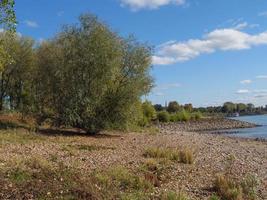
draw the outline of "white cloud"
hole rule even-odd
[[[24,23],[29,27],[35,28],[39,27],[38,23],[34,21],[29,20],[25,20]]]
[[[136,11],[142,9],[156,9],[162,6],[168,5],[170,4],[177,5],[181,5],[185,4],[186,0],[120,0],[122,6],[127,6],[131,8],[132,10]]]
[[[258,16],[261,16],[266,17],[267,15],[267,11],[262,12],[258,13]]]
[[[236,92],[238,94],[246,94],[250,93],[250,91],[246,89],[241,89]]]
[[[260,75],[255,78],[259,79],[267,79],[267,75]]]
[[[240,23],[234,26],[233,29],[240,30],[244,29],[244,28],[248,27],[248,23],[247,22],[244,22]]]
[[[248,84],[252,83],[252,80],[251,80],[247,79],[249,80],[243,80],[239,82],[242,84]]]
[[[187,41],[182,42],[178,42],[172,41],[166,43],[159,46],[156,53],[153,57],[153,64],[158,65],[165,65],[188,61],[202,54],[206,54],[211,53],[218,51],[234,51],[248,49],[252,48],[253,46],[262,45],[267,45],[267,31],[254,35],[248,34],[244,32],[238,30],[232,29],[217,29],[207,34],[201,39],[191,39]]]

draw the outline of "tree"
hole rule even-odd
[[[167,109],[168,112],[170,113],[174,113],[179,111],[180,110],[180,106],[179,105],[176,101],[171,101],[173,102],[169,102]]]
[[[16,17],[14,9],[15,1],[13,0],[1,0],[0,3],[0,25],[2,25],[4,29],[8,30],[15,31],[16,27]]]
[[[8,100],[8,104],[10,108],[20,111],[25,108],[26,103],[30,105],[29,101],[31,100],[30,94],[33,74],[32,75],[34,64],[34,54],[33,49],[34,41],[28,38],[20,37],[9,32],[2,32],[0,35],[0,40],[3,40],[2,44],[5,51],[9,57],[12,62],[7,62],[3,64],[0,73],[0,110],[3,110],[3,104]]]
[[[2,33],[5,30],[14,33],[16,29],[16,17],[14,9],[15,1],[13,0],[1,0],[0,3],[0,28]],[[3,45],[3,41],[1,37],[0,39],[0,74],[3,69],[4,65],[8,65],[7,64],[12,62],[12,60],[10,56],[5,50],[5,49]]]
[[[159,111],[163,111],[164,109],[164,107],[160,104],[155,104],[154,106],[155,110],[159,112]]]
[[[65,26],[62,32],[57,35],[54,39],[48,42],[44,42],[37,51],[38,63],[35,91],[35,99],[37,112],[41,119],[50,117],[56,125],[72,126],[82,128],[89,132],[94,133],[104,128],[111,127],[125,127],[137,119],[135,107],[140,100],[141,96],[148,93],[152,86],[152,79],[149,74],[151,63],[151,49],[147,45],[138,43],[133,37],[125,39],[112,32],[109,27],[98,20],[97,17],[90,15],[82,15],[80,18],[80,25],[75,25]]]
[[[231,113],[235,112],[237,108],[236,106],[237,105],[231,102],[227,102],[225,103],[224,104],[222,110],[223,112],[227,113]]]
[[[236,105],[237,109],[238,112],[243,112],[247,111],[247,105],[242,103],[239,103]]]

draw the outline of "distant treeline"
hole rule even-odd
[[[154,107],[157,111],[161,111],[165,110],[169,112],[175,112],[183,110],[190,112],[199,112],[206,115],[218,115],[229,116],[233,116],[237,113],[241,115],[250,115],[263,114],[267,114],[267,104],[265,107],[261,106],[257,107],[253,104],[251,103],[247,104],[241,103],[226,102],[221,106],[198,107],[194,107],[191,103],[183,105],[179,105],[179,103],[175,101],[171,101],[167,106],[163,106],[160,104],[155,104]]]
[[[193,108],[192,104],[180,105],[175,101],[170,102],[167,107],[166,105],[164,108],[161,104],[152,105],[152,103],[148,101],[144,101],[142,105],[143,115],[143,120],[140,121],[140,125],[143,126],[149,125],[150,123],[154,121],[163,122],[182,122],[180,121],[186,122],[190,120],[198,120],[202,118],[202,113],[197,110]]]

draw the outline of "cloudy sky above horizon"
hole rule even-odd
[[[190,102],[197,106],[219,105],[226,101],[253,103],[257,105],[267,105],[267,0],[228,0],[220,1],[208,0],[204,1],[194,0],[74,0],[53,1],[49,0],[25,0],[16,2],[16,10],[19,23],[18,30],[22,35],[30,36],[40,41],[50,38],[59,31],[62,25],[77,22],[77,18],[81,13],[90,12],[97,15],[119,33],[124,36],[134,34],[140,41],[145,42],[154,47],[153,68],[151,72],[155,79],[156,86],[147,98],[153,102],[163,104],[167,101],[176,100],[181,103],[186,103]]]

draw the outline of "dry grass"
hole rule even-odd
[[[163,158],[174,161],[178,161],[179,159],[179,151],[175,150],[177,149],[165,148],[152,148],[154,147],[146,149],[144,154],[143,155],[148,158]]]
[[[183,150],[182,149],[179,153],[179,158],[181,163],[188,164],[193,164],[193,154],[191,150],[187,149]]]
[[[228,176],[218,175],[216,178],[215,185],[215,189],[218,194],[222,199],[223,200],[245,200],[243,199],[250,200],[255,200],[257,199],[256,188],[258,183],[257,182],[256,178],[253,176],[248,176],[243,180],[240,182]]]
[[[153,147],[145,150],[144,157],[149,158],[166,159],[172,161],[177,161],[186,164],[193,164],[193,155],[192,151],[187,149],[183,150],[174,149],[170,148],[153,148]]]

